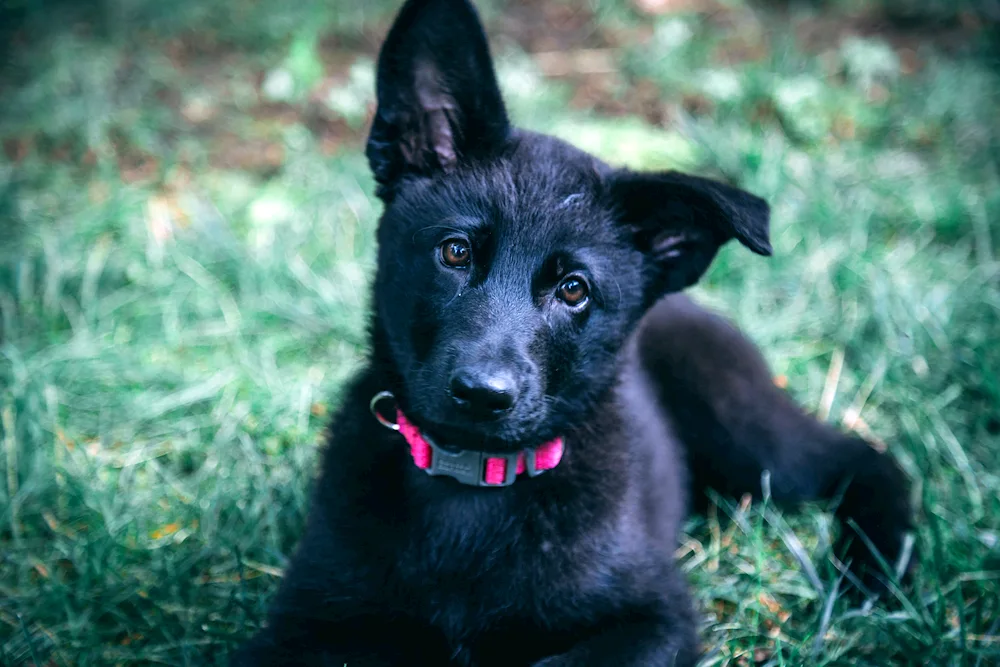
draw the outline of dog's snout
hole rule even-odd
[[[513,373],[505,370],[493,370],[473,367],[460,369],[451,377],[450,390],[452,398],[458,406],[478,416],[485,417],[494,416],[510,410],[515,404],[520,393],[517,381]]]

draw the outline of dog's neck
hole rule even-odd
[[[415,466],[430,475],[450,477],[466,485],[492,487],[512,485],[522,474],[533,477],[558,466],[564,451],[563,437],[557,437],[536,447],[529,447],[520,451],[493,454],[472,450],[456,450],[439,446],[406,417],[402,411],[397,409],[395,425],[386,421],[378,411],[377,401],[373,399],[372,410],[376,419],[399,432],[408,445]],[[388,391],[380,396],[389,397]]]

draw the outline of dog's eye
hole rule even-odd
[[[471,263],[471,249],[466,241],[459,239],[450,239],[441,244],[441,260],[447,266],[453,268],[465,268]]]
[[[557,293],[558,298],[570,306],[580,306],[588,299],[589,289],[584,279],[578,276],[569,276],[561,282],[558,288]]]

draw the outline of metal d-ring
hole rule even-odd
[[[370,411],[379,423],[383,426],[391,430],[398,431],[400,427],[398,423],[388,420],[378,411],[377,407],[380,402],[384,400],[390,400],[395,402],[395,397],[390,391],[381,391],[374,396],[370,402]]]

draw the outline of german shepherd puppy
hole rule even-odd
[[[643,173],[617,169],[555,138],[513,128],[508,120],[482,27],[468,0],[408,0],[400,11],[380,54],[377,78],[378,107],[366,151],[385,209],[379,227],[369,363],[348,388],[335,420],[305,533],[262,632],[235,657],[239,665],[658,666],[695,664],[700,653],[696,615],[673,555],[689,505],[708,486],[726,494],[761,493],[762,473],[769,471],[771,497],[782,505],[838,497],[845,557],[866,577],[879,574],[870,546],[893,563],[911,526],[907,480],[890,457],[806,415],[775,385],[761,355],[734,327],[677,294],[704,274],[720,246],[733,238],[757,255],[769,255],[769,206],[756,196],[719,182],[673,172]]]

